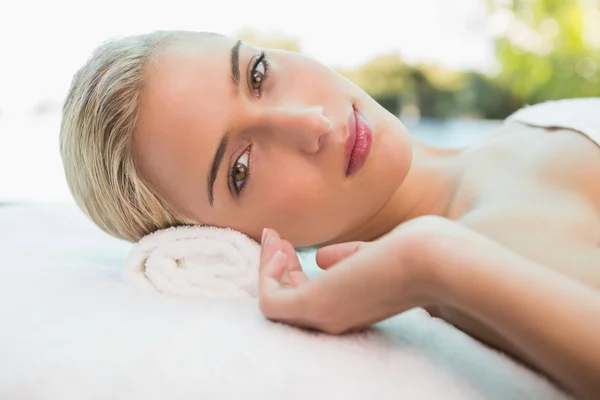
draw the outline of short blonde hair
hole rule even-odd
[[[172,226],[193,224],[195,223],[170,207],[164,197],[160,196],[141,175],[136,167],[132,152],[132,142],[137,123],[138,111],[146,71],[162,49],[175,40],[194,37],[201,33],[182,31],[157,31],[152,33],[109,40],[96,49],[88,61],[74,75],[63,109],[60,137],[60,149],[67,182],[78,206],[104,231],[119,238],[134,242],[153,231]]]

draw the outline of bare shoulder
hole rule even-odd
[[[586,198],[595,205],[600,213],[600,146],[581,133],[565,129],[549,129],[537,128],[546,132],[545,138],[536,146],[532,146],[531,153],[532,169],[537,179],[542,183],[561,188],[570,189]]]
[[[470,207],[456,219],[463,224],[491,238],[530,259],[558,270],[600,289],[600,147],[579,132],[561,129],[543,129],[515,123],[504,127],[497,137],[481,147],[481,151],[474,152],[472,173],[468,178]]]
[[[600,217],[600,146],[582,133],[567,129],[534,127],[515,122],[507,124],[475,145],[466,155],[469,164],[465,179],[468,190],[478,204],[503,203],[518,199],[535,197],[538,204],[542,201],[548,203],[557,198],[568,199],[572,202],[584,202],[593,207]]]
[[[600,217],[588,207],[585,201],[573,201],[565,202],[558,200],[547,202],[541,202],[536,206],[535,202],[528,203],[523,206],[495,205],[475,209],[457,220],[462,224],[492,239],[507,248],[533,261],[558,271],[600,290]]]

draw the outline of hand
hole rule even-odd
[[[411,261],[414,257],[405,257],[420,249],[411,249],[411,237],[397,230],[371,243],[362,242],[344,243],[325,247],[317,252],[317,264],[329,271],[311,282],[304,273],[292,245],[272,230],[266,230],[263,236],[260,267],[259,296],[261,310],[266,317],[272,320],[333,333],[341,333],[349,330],[363,328],[413,307],[426,305],[429,300],[425,289],[429,286],[423,279],[428,276],[423,269]]]

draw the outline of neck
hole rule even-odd
[[[461,172],[459,157],[461,150],[434,148],[418,142],[413,142],[413,158],[410,170],[407,176],[391,198],[360,230],[354,232],[353,237],[343,241],[359,240],[366,241],[374,240],[388,233],[402,223],[417,217],[427,215],[437,215],[447,217],[452,205],[458,185]]]

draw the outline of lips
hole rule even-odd
[[[345,146],[346,151],[345,164],[345,175],[349,177],[357,173],[359,169],[363,166],[369,153],[372,142],[372,131],[366,118],[357,108],[353,107],[353,111],[348,118],[348,128],[349,134]]]

